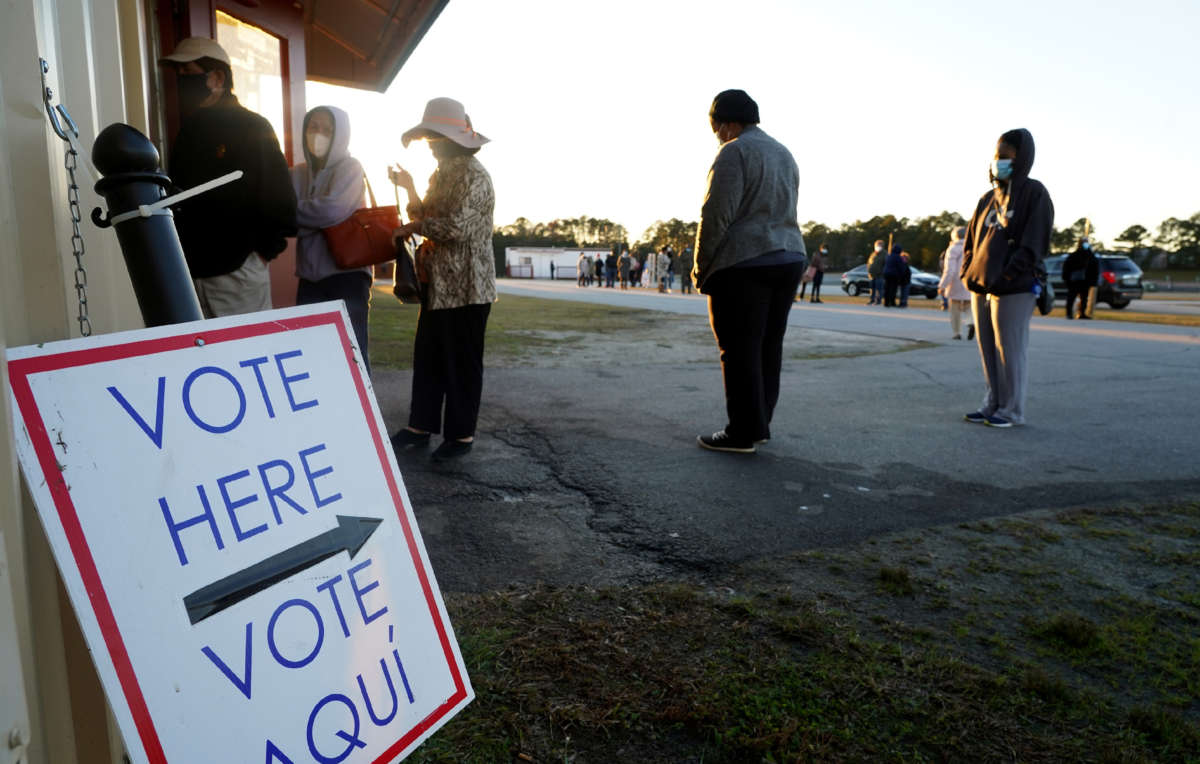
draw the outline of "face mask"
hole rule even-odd
[[[884,248],[881,246],[876,246],[874,249],[875,252],[878,253],[882,252]]]
[[[826,255],[828,254],[828,250],[823,248],[820,250],[820,254],[822,255]]]
[[[456,153],[455,148],[449,139],[444,139],[440,140],[433,140],[428,143],[434,158],[440,161],[453,157]]]
[[[321,159],[325,158],[330,148],[331,140],[329,136],[314,133],[309,135],[308,140],[308,147],[311,153],[317,158]]]
[[[1005,181],[1011,178],[1013,170],[1011,159],[994,159],[992,162],[991,173],[994,178],[1001,181]]]
[[[207,74],[180,74],[177,78],[179,101],[181,111],[185,114],[195,111],[212,94],[207,85]]]
[[[1082,248],[1085,250],[1090,250],[1090,244],[1086,242],[1082,243]]]

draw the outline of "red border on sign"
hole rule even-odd
[[[354,359],[353,349],[340,312],[326,312],[208,331],[191,331],[178,335],[9,361],[10,385],[28,432],[103,638],[149,761],[166,764],[167,760],[114,615],[66,483],[59,468],[48,431],[37,408],[29,382],[30,375],[195,347],[200,339],[206,345],[328,325],[334,326],[341,340],[366,420],[380,461],[418,578],[455,686],[454,694],[418,723],[373,762],[383,764],[399,754],[455,708],[466,696],[466,688],[454,656],[447,626],[440,617],[428,574],[420,555],[386,451],[390,444],[378,427],[372,411],[362,373]]]

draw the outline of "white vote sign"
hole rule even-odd
[[[474,697],[374,396],[340,304],[329,303],[8,350],[20,462],[129,751],[136,762],[250,762],[272,764],[380,764],[402,759]]]

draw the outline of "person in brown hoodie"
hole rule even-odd
[[[1045,277],[1044,258],[1048,251],[1054,216],[1052,199],[1042,183],[1029,177],[1035,154],[1033,137],[1026,128],[1006,132],[999,138],[990,173],[994,188],[982,196],[969,223],[963,247],[962,277],[972,294],[972,310],[985,379],[985,396],[980,409],[964,416],[965,421],[999,427],[1025,424],[1024,406],[1026,394],[1029,327],[1038,292]]]

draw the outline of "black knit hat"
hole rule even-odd
[[[743,90],[727,90],[720,93],[714,98],[709,114],[711,118],[720,123],[731,123],[756,124],[760,122],[758,104]]]

